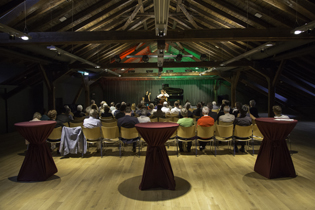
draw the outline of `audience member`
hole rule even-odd
[[[274,107],[273,105],[273,109],[272,107],[275,116],[273,117],[275,118],[279,118],[288,119],[290,118],[286,115],[282,115],[282,108],[280,106],[276,105]]]
[[[115,119],[118,120],[120,118],[125,116],[125,114],[126,104],[122,104],[120,107],[119,111],[120,112],[115,115]]]
[[[96,109],[91,109],[89,114],[89,118],[84,119],[83,124],[84,127],[87,128],[93,128],[97,127],[101,128],[102,125],[100,120],[98,119],[99,113],[98,115],[98,110]],[[99,151],[101,147],[100,148],[101,144],[100,146],[101,142],[97,143],[97,150]],[[101,130],[100,131],[101,133]]]
[[[86,113],[89,115],[91,108],[92,110],[91,106],[95,104],[96,106],[95,101],[96,100],[91,100],[91,102],[90,106],[86,107]]]
[[[234,123],[232,124],[236,125],[243,126],[248,126],[252,124],[252,120],[247,114],[249,110],[247,106],[243,105],[241,109],[240,110],[240,117],[235,118]],[[238,149],[237,144],[241,144],[241,148],[240,150],[241,152],[245,152],[244,146],[245,144],[245,142],[239,142],[239,141],[235,143],[235,151],[238,152]]]
[[[166,113],[162,112],[161,108],[162,110],[162,106],[163,105],[159,104],[157,106],[157,111],[153,113],[153,117],[160,117],[165,118],[165,114]]]
[[[255,100],[250,100],[249,103],[250,107],[249,111],[251,115],[255,118],[259,118],[258,111],[259,110],[255,107],[256,103]]]
[[[208,116],[209,110],[209,108],[205,106],[204,108],[203,106],[202,112],[203,116],[202,117],[198,119],[197,124],[198,125],[204,127],[209,127],[214,125],[214,119],[212,117]],[[208,142],[204,142],[200,141],[199,143],[200,147],[200,151],[203,151],[204,150],[207,143]]]
[[[180,119],[176,122],[181,126],[184,127],[190,127],[194,125],[194,123],[193,119],[188,117],[188,110],[185,108],[184,107],[181,111],[181,115],[184,117]],[[192,143],[190,142],[188,142],[187,145],[187,151],[189,152],[191,151],[191,147]],[[183,152],[182,142],[180,140],[178,143],[180,150],[180,152]]]
[[[49,116],[47,117],[51,118],[49,119],[57,122],[57,123],[55,127],[55,128],[59,127],[63,127],[65,125],[63,123],[57,120],[56,121],[57,115],[57,111],[55,110],[50,110],[47,115]]]
[[[233,115],[236,117],[238,117],[239,112],[240,113],[239,109],[240,110],[242,106],[242,103],[238,102],[235,103],[235,108],[233,110]]]
[[[202,103],[198,103],[197,105],[197,109],[193,111],[193,115],[196,116],[202,116]]]
[[[47,112],[44,108],[42,111],[40,120],[48,120],[51,119],[47,116]]]
[[[232,123],[235,119],[235,116],[229,113],[230,109],[230,107],[228,106],[224,106],[223,112],[224,110],[224,115],[219,116],[219,119],[217,123],[218,123],[219,125],[220,121],[228,123]]]
[[[208,116],[212,117],[214,120],[215,122],[217,120],[217,116],[218,116],[217,112],[213,112],[212,109],[213,111],[213,105],[210,101],[207,105],[207,106],[209,110]]]
[[[80,118],[86,116],[84,112],[83,111],[83,106],[82,105],[78,105],[77,108],[77,110],[74,114],[74,118]]]
[[[177,102],[174,103],[174,107],[175,108],[171,109],[170,113],[171,111],[171,114],[179,114],[180,110],[179,107],[179,103]]]
[[[134,125],[139,123],[139,122],[137,118],[133,117],[131,117],[131,109],[130,107],[126,107],[125,110],[125,116],[122,117],[118,119],[117,124],[120,129],[121,127],[128,128],[132,128],[136,126]],[[130,141],[133,141],[133,152],[136,152],[136,140],[138,140],[138,138],[134,139]],[[121,140],[124,141],[124,139]]]
[[[109,113],[110,109],[106,104],[104,108],[104,113],[101,114],[101,117],[113,117],[113,116],[110,112]]]
[[[116,107],[116,110],[113,112],[112,113],[114,117],[118,112],[119,114],[119,108],[120,110],[121,103],[117,103],[115,107]]]
[[[71,121],[69,117],[70,111],[71,110],[65,107],[62,107],[61,112],[61,114],[57,116],[56,120],[61,122],[64,123],[69,123]]]
[[[113,102],[111,102],[110,107],[110,113],[112,113],[116,110],[115,105],[115,103]]]
[[[145,106],[143,108],[142,106],[141,113],[141,114],[138,118],[139,123],[145,123],[150,122],[150,119],[147,115],[147,110]]]
[[[170,109],[168,108],[168,104],[165,100],[163,103],[163,107],[162,107],[161,111],[165,113],[170,113]]]
[[[214,111],[215,110],[219,109],[219,108],[216,103],[216,101],[213,101],[212,103]]]

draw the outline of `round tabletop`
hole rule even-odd
[[[286,124],[297,123],[297,120],[292,119],[278,118],[273,118],[270,117],[266,118],[256,118],[255,120],[256,122],[269,123],[282,124]]]
[[[139,123],[135,125],[135,127],[140,128],[149,128],[153,129],[157,128],[155,129],[162,128],[166,128],[177,127],[180,125],[176,123],[166,122],[151,122],[149,123]]]
[[[47,125],[56,124],[56,121],[50,120],[48,121],[30,121],[17,123],[13,124],[17,127],[33,127]]]

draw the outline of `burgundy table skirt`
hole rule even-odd
[[[269,179],[275,178],[286,177],[296,177],[294,166],[289,152],[285,138],[289,135],[297,123],[297,120],[289,121],[283,121],[277,120],[273,118],[257,118],[256,123],[264,137],[255,164],[254,171]]]
[[[171,190],[175,190],[175,185],[176,187],[174,176],[172,169],[166,149],[164,144],[172,135],[176,131],[179,124],[175,123],[159,122],[152,123],[140,123],[135,125],[138,131],[142,137],[148,144],[147,148],[145,164],[141,183],[139,187],[140,190],[144,190],[152,188],[156,188],[160,187]]]
[[[51,155],[48,145],[46,144],[46,140],[55,127],[57,121],[33,121],[27,122],[16,123],[15,126],[18,132],[26,139],[30,142],[30,144],[23,163],[19,172],[17,179],[19,181],[43,181],[45,180],[57,172],[57,168]]]

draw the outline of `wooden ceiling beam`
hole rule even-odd
[[[192,67],[220,67],[221,62],[207,61],[203,62],[166,62],[163,64],[163,68],[173,68]],[[111,64],[106,63],[106,64],[101,63],[98,65],[100,65],[102,69],[107,68],[107,69],[126,68],[158,68],[157,63],[153,62],[154,63],[109,63]],[[236,61],[234,62],[229,64],[224,67],[235,67],[248,66],[252,65],[252,62],[248,61]],[[70,65],[70,68],[78,69],[87,68],[91,68],[91,66],[84,64],[74,64]]]
[[[214,29],[210,30],[197,30],[175,31],[169,31],[167,37],[157,37],[153,31],[130,31],[127,33],[123,31],[106,31],[84,32],[30,32],[29,35],[33,38],[27,41],[19,39],[9,40],[7,34],[0,34],[0,45],[24,45],[41,44],[46,45],[77,44],[106,43],[126,43],[153,42],[157,40],[188,42],[213,41],[282,41],[311,40],[315,40],[315,35],[304,33],[297,36],[290,33],[290,29]]]

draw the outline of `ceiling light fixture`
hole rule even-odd
[[[315,27],[315,19],[314,21],[307,23],[305,23],[305,25],[294,28],[296,29],[291,30],[291,33],[297,35],[298,35],[304,32],[313,30]]]
[[[13,37],[17,37],[22,39],[23,40],[27,41],[27,40],[31,39],[31,35],[30,37],[27,33],[22,32],[8,26],[1,23],[0,24],[0,31],[1,31],[10,35],[10,39],[13,39]],[[27,31],[26,29],[25,32]]]
[[[177,62],[181,62],[183,56],[180,54],[178,54],[175,59],[176,59]]]

